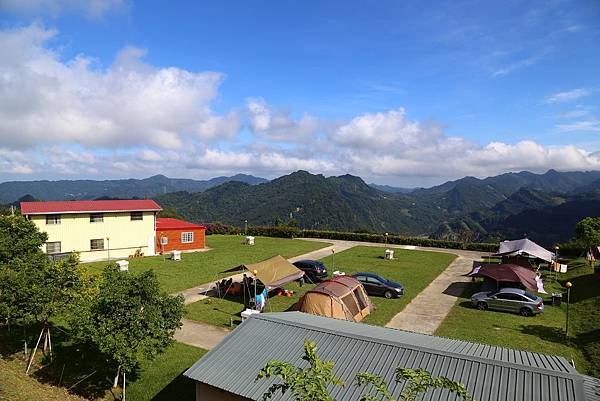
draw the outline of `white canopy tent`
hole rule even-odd
[[[541,259],[550,263],[554,260],[555,254],[549,251],[530,240],[526,238],[516,240],[510,240],[502,241],[500,244],[499,250],[496,256],[529,256]]]

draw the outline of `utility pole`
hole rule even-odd
[[[566,319],[565,338],[568,338],[569,328],[569,313],[570,295],[570,291],[572,286],[572,282],[567,282],[566,281],[565,286],[567,289],[567,300]]]

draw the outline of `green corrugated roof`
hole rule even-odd
[[[574,401],[600,401],[600,381],[580,374],[562,357],[486,345],[350,322],[296,312],[255,315],[243,323],[185,373],[187,377],[257,401],[272,382],[263,380],[255,381],[258,371],[269,361],[275,359],[298,363],[303,352],[303,342],[307,339],[317,342],[319,357],[335,362],[335,371],[349,385],[358,371],[367,371],[384,376],[392,384],[396,366],[421,367],[436,375],[441,375],[465,384],[477,401],[515,400]],[[339,401],[358,400],[362,394],[355,386],[333,389],[332,396]],[[447,392],[437,390],[429,393],[423,400],[449,400]],[[401,385],[389,385],[396,396],[401,390]]]

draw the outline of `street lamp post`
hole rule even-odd
[[[386,231],[385,236],[385,244],[387,248],[388,238],[388,234]]]
[[[248,222],[247,218],[244,222],[245,222],[245,236],[247,236]]]
[[[560,270],[559,263],[559,257],[558,250],[559,252],[559,247],[557,244],[555,247],[555,264],[554,268],[555,274],[555,281],[557,280],[558,272],[559,268]]]
[[[335,270],[335,266],[334,261],[335,252],[335,248],[332,248],[332,266],[331,271],[332,269],[332,275]]]
[[[108,237],[106,237],[107,243],[107,247],[108,259],[108,263],[110,263],[110,238]]]
[[[567,300],[566,319],[565,338],[568,338],[569,328],[569,313],[570,295],[570,291],[572,286],[572,282],[567,282],[566,281],[565,286],[567,289]]]

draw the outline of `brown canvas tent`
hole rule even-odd
[[[293,309],[299,311],[315,315],[330,317],[345,320],[358,322],[362,320],[373,310],[373,306],[364,289],[360,283],[355,278],[348,276],[342,276],[322,282],[314,288],[306,293],[296,304]]]
[[[278,255],[269,259],[253,264],[241,265],[232,269],[222,272],[223,273],[247,271],[263,283],[266,287],[271,288],[277,287],[294,280],[296,280],[304,276],[304,272],[297,268],[291,263],[280,255]]]
[[[542,293],[547,293],[545,292],[541,278],[532,270],[519,265],[509,264],[483,264],[474,268],[468,275],[474,277],[486,277],[496,281],[498,286],[501,283],[507,283],[516,285],[520,284],[529,289]]]

